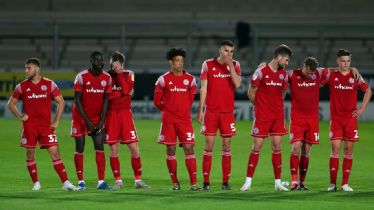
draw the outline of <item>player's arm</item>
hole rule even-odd
[[[232,82],[234,83],[235,88],[239,88],[241,85],[242,81],[241,76],[237,74],[236,70],[232,62],[229,65]]]
[[[92,132],[94,132],[96,129],[95,125],[90,121],[87,115],[84,110],[81,100],[82,94],[82,92],[75,91],[74,94],[74,101],[77,107],[80,114],[84,120],[86,124],[88,130]]]
[[[201,80],[200,97],[198,111],[197,116],[197,120],[200,124],[201,123],[204,115],[204,108],[207,92],[208,81],[206,80]]]
[[[57,128],[61,117],[63,113],[65,107],[65,103],[63,98],[62,95],[58,95],[60,96],[55,96],[54,99],[56,101],[57,105],[57,109],[54,121],[50,124],[50,128],[52,129],[56,129]]]
[[[155,107],[156,107],[161,111],[163,111],[164,106],[163,99],[163,91],[161,87],[160,87],[156,84],[154,92],[154,103]]]
[[[258,88],[259,87],[255,87],[251,85],[250,84],[247,92],[247,95],[250,101],[254,106],[255,104],[255,98],[256,92]]]
[[[98,130],[97,132],[96,130],[96,135],[100,133],[98,132],[101,132],[104,127],[105,120],[108,106],[108,102],[109,94],[111,93],[104,93],[103,96],[103,103],[100,119],[99,123],[96,126],[96,127]]]
[[[16,105],[18,101],[19,100],[13,97],[10,97],[10,98],[7,103],[7,105],[9,109],[13,114],[15,117],[21,121],[26,121],[28,119],[28,115],[26,114],[21,114],[18,110],[16,106]]]
[[[370,85],[365,91],[364,97],[362,102],[361,106],[352,113],[352,116],[355,118],[359,118],[363,113],[367,106],[370,101],[372,95],[372,91],[370,87]]]

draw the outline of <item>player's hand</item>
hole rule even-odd
[[[28,120],[28,116],[29,115],[25,114],[18,119],[24,122]]]
[[[364,110],[365,109],[360,108],[358,110],[357,108],[354,112],[353,110],[352,117],[357,119],[363,114]]]
[[[118,74],[122,73],[123,71],[123,69],[122,64],[121,64],[117,61],[115,62],[113,62],[112,67],[113,70]]]
[[[58,127],[59,123],[58,121],[55,121],[51,123],[50,126],[51,129],[54,130]]]
[[[197,119],[196,117],[197,122],[201,124],[204,116],[204,113],[202,109],[199,109],[198,113],[197,114]]]
[[[353,67],[350,68],[350,69],[352,73],[355,80],[358,80],[361,76],[359,73],[357,68]]]
[[[233,63],[233,59],[229,56],[223,54],[222,56],[221,54],[221,56],[223,63],[227,64],[228,65],[232,65]]]
[[[94,133],[96,129],[96,127],[91,121],[87,121],[86,124],[86,126],[89,132],[90,131],[92,133]]]

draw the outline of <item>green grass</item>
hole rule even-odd
[[[96,169],[92,141],[87,138],[85,156],[85,177],[89,190],[81,192],[64,192],[54,171],[49,156],[45,150],[37,150],[37,159],[39,178],[42,185],[42,190],[38,192],[31,192],[32,184],[25,166],[25,150],[19,147],[20,131],[21,126],[19,122],[13,119],[0,119],[0,184],[2,188],[0,192],[0,209],[140,209],[271,209],[351,209],[374,209],[374,179],[372,174],[374,170],[374,157],[371,152],[374,145],[371,137],[374,129],[374,122],[360,122],[360,134],[361,140],[355,147],[353,169],[351,175],[350,184],[356,191],[349,193],[342,192],[330,193],[325,192],[329,183],[328,160],[330,149],[328,137],[328,122],[321,122],[321,144],[312,148],[310,165],[307,179],[307,183],[311,190],[304,192],[277,192],[273,190],[273,175],[271,161],[270,145],[267,141],[263,149],[250,192],[240,192],[239,189],[245,178],[248,155],[252,141],[249,135],[250,122],[242,121],[237,123],[238,134],[232,141],[232,167],[231,184],[235,190],[224,192],[220,190],[221,178],[221,142],[217,138],[213,158],[213,163],[211,177],[211,192],[192,192],[188,190],[188,176],[184,161],[183,152],[180,148],[177,152],[178,166],[178,175],[183,189],[179,192],[170,191],[171,185],[165,162],[165,146],[156,144],[160,122],[149,120],[137,120],[136,124],[140,138],[140,148],[143,167],[143,179],[153,187],[148,190],[139,190],[133,189],[133,178],[128,149],[123,145],[120,151],[122,175],[124,179],[125,190],[107,192],[95,190],[96,182]],[[76,178],[73,160],[74,140],[69,137],[70,127],[70,120],[63,119],[57,132],[59,139],[61,154],[67,170],[70,180],[76,184]],[[196,145],[195,149],[198,167],[198,184],[202,183],[201,164],[201,158],[205,139],[197,132],[199,127],[195,123],[196,139]],[[290,145],[286,136],[283,141],[283,180],[290,180],[289,164]],[[106,175],[109,185],[114,183],[108,160]],[[338,184],[341,178],[341,171],[339,171]],[[106,151],[108,157],[108,147]]]

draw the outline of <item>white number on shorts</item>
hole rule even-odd
[[[236,132],[235,123],[231,123],[233,124],[230,124],[231,129],[234,133],[235,130]]]
[[[187,141],[190,141],[195,138],[194,133],[189,132],[185,133],[187,134]]]
[[[315,139],[315,141],[319,141],[319,133],[314,133]]]
[[[359,138],[358,134],[358,130],[354,130],[355,133],[355,137],[353,138]]]
[[[50,134],[52,135],[48,135],[49,139],[49,143],[57,142],[57,136],[54,134]]]
[[[131,135],[131,139],[136,139],[136,132],[134,131],[130,131]]]

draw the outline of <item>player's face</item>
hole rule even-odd
[[[174,56],[172,60],[169,60],[169,62],[173,71],[180,72],[184,71],[183,70],[184,62],[184,57],[182,56]]]
[[[348,71],[350,68],[351,60],[351,56],[342,56],[337,58],[337,63],[340,69],[342,69],[346,71]]]
[[[31,80],[32,79],[39,73],[39,67],[33,64],[26,64],[25,67],[26,78]]]
[[[219,51],[220,53],[220,55],[225,55],[231,58],[233,57],[234,49],[234,47],[229,46],[225,45],[223,46],[221,46]]]
[[[288,64],[290,60],[290,57],[287,55],[278,55],[276,59],[278,64],[278,69],[284,69]]]
[[[103,56],[98,54],[99,55],[94,55],[96,56],[92,59],[91,60],[91,69],[95,71],[102,71],[102,70],[104,66],[104,61]]]
[[[305,63],[302,70],[303,75],[308,78],[311,78],[312,76],[315,72],[315,70],[311,70],[310,68],[305,66]]]

